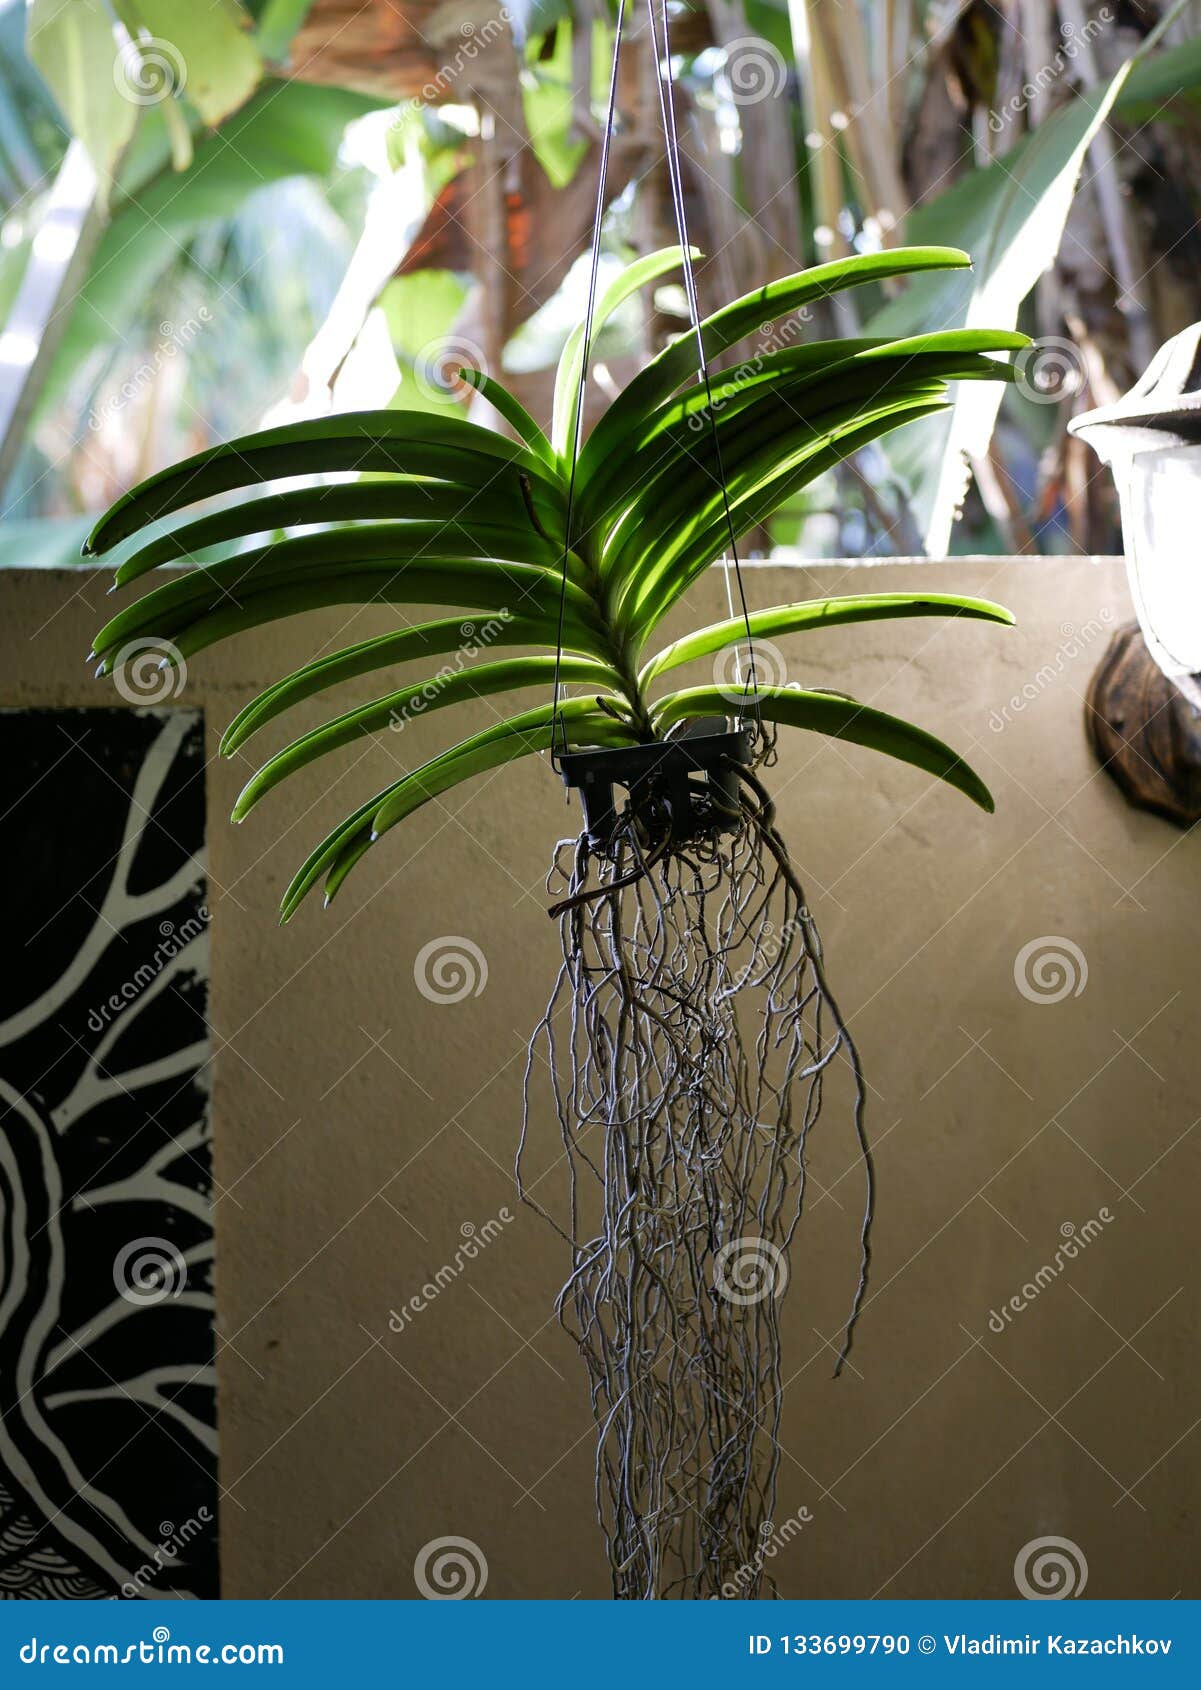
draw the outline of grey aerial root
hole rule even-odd
[[[568,1219],[553,1222],[571,1246],[572,1268],[557,1309],[587,1363],[597,1430],[596,1501],[619,1599],[746,1597],[775,1592],[763,1569],[780,1463],[781,1370],[779,1312],[788,1277],[788,1251],[804,1206],[806,1141],[821,1109],[823,1084],[842,1051],[854,1085],[853,1124],[867,1185],[858,1282],[836,1372],[848,1352],[867,1281],[874,1173],[863,1125],[864,1086],[857,1052],[826,983],[817,933],[758,775],[740,768],[740,814],[731,832],[655,855],[632,821],[615,852],[597,859],[580,839],[560,843],[548,886],[559,901],[563,961],[547,1010],[531,1041],[518,1178],[523,1198],[544,1213],[522,1181],[536,1059],[545,1056],[569,1173]]]

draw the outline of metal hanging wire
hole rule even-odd
[[[601,146],[596,204],[594,210],[589,280],[579,381],[574,417],[558,612],[551,731],[551,763],[558,773],[557,751],[566,749],[566,731],[559,709],[561,698],[561,666],[568,566],[573,539],[573,520],[577,467],[582,437],[585,391],[591,347],[599,265],[601,232],[604,213],[609,157],[615,121],[619,68],[626,4],[626,0],[619,0],[616,19],[606,117]],[[556,730],[562,735],[560,745],[556,748]]]
[[[731,559],[747,642],[748,672],[738,705],[738,721],[741,726],[749,697],[759,721],[758,682],[749,610],[738,556],[736,532],[729,499],[689,241],[671,74],[671,51],[667,0],[661,0],[661,16],[657,23],[654,0],[646,1],[674,219],[681,253],[686,300],[697,351],[697,376],[705,391],[705,407],[729,544],[729,559],[723,558],[729,612],[734,616],[734,600],[730,585]],[[592,341],[610,148],[615,124],[619,66],[627,0],[618,0],[607,106],[599,166],[579,383],[573,424],[557,625],[550,750],[552,765],[559,772],[558,754],[567,749],[566,732],[561,713],[561,667],[568,567],[573,541],[576,474],[583,432],[584,400]]]
[[[755,715],[759,719],[758,688],[753,639],[723,461],[707,355],[705,349],[688,229],[676,120],[672,73],[668,0],[660,0],[661,45],[655,17],[655,0],[647,0],[647,15],[655,61],[657,89],[665,143],[667,168],[678,240],[680,246],[686,298],[697,351],[698,379],[705,388],[707,417],[741,613],[746,634],[748,651],[748,676],[737,711],[741,725],[748,693],[753,700]],[[730,589],[730,563],[723,559],[726,577],[727,600],[731,618],[734,614],[733,596]]]

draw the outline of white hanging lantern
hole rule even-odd
[[[1201,708],[1201,559],[1198,542],[1201,519],[1201,326],[1199,322],[1172,339],[1160,350],[1142,378],[1120,401],[1073,419],[1069,430],[1087,441],[1113,472],[1120,502],[1129,581],[1144,640],[1159,669]]]
[[[1090,736],[1104,766],[1131,801],[1188,827],[1201,818],[1201,501],[1201,325],[1195,324],[1165,343],[1135,386],[1118,402],[1074,418],[1068,429],[1089,443],[1113,473],[1119,497],[1128,579],[1139,623],[1117,635],[1090,686],[1087,720]]]

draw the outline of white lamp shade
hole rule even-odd
[[[1123,475],[1120,460],[1114,464],[1121,493],[1123,525],[1131,590],[1146,645],[1161,670],[1172,679],[1201,673],[1201,445],[1174,445],[1136,452],[1127,461]]]
[[[1088,441],[1113,472],[1120,499],[1129,581],[1145,644],[1158,667],[1201,711],[1201,569],[1197,544],[1201,529],[1201,325],[1199,321],[1167,341],[1129,392],[1117,402],[1071,419],[1069,431]]]

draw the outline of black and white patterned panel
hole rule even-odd
[[[0,711],[0,957],[0,1593],[2,1597],[208,1597],[217,1595],[217,1493],[207,1026],[208,914],[205,899],[203,726],[198,711],[129,709]]]

